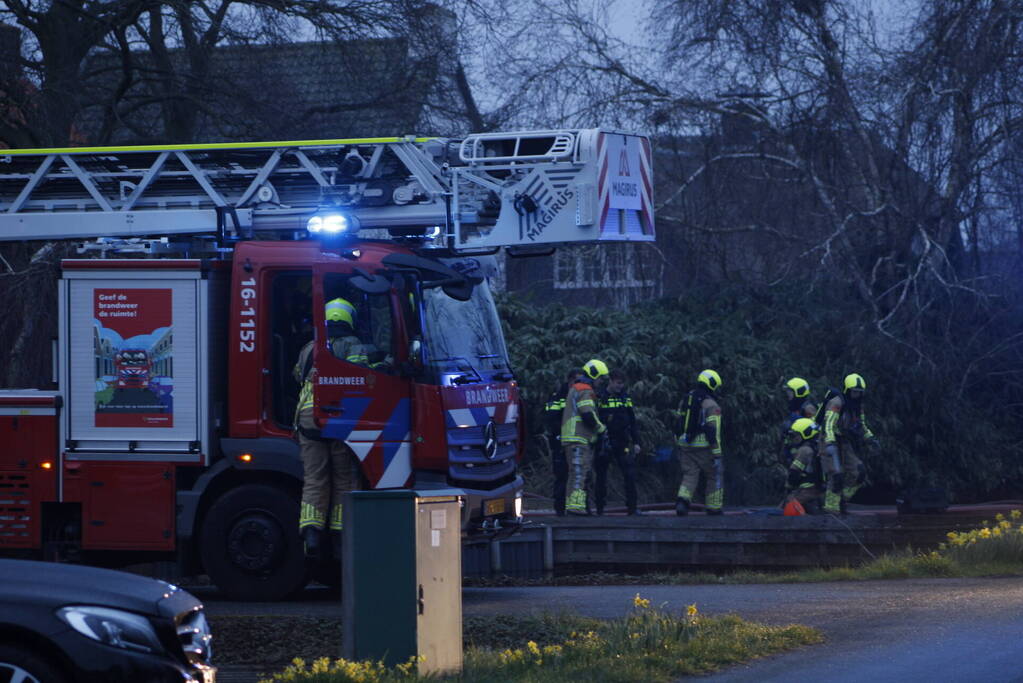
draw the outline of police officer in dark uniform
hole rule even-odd
[[[635,476],[635,460],[641,450],[637,423],[632,400],[625,389],[626,376],[619,370],[615,370],[610,373],[608,386],[599,398],[599,418],[607,426],[607,438],[602,444],[594,459],[596,511],[598,515],[603,514],[606,500],[607,473],[610,464],[613,459],[623,475],[626,498],[626,505],[629,515],[638,515],[642,514],[637,507],[637,494]]]
[[[573,369],[566,377],[566,382],[550,394],[545,405],[544,414],[544,421],[545,435],[552,458],[552,470],[554,475],[553,498],[555,513],[559,516],[564,516],[566,508],[566,491],[568,472],[568,463],[560,441],[561,425],[568,388],[581,374],[578,369]]]

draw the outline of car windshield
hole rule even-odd
[[[485,280],[475,286],[469,301],[459,301],[449,296],[439,287],[425,289],[423,293],[426,350],[428,366],[440,376],[476,375],[476,377],[464,377],[464,381],[488,381],[483,375],[507,370],[509,366],[502,328],[488,284]]]

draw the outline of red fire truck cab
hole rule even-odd
[[[47,542],[80,543],[80,551],[123,550],[185,551],[189,566],[203,569],[221,588],[240,597],[282,597],[304,584],[305,564],[296,529],[303,467],[292,431],[299,389],[293,368],[304,344],[314,342],[316,417],[324,437],[344,441],[358,457],[365,488],[463,488],[467,497],[462,520],[467,531],[515,523],[520,511],[522,482],[516,467],[520,452],[518,392],[487,280],[488,259],[479,256],[439,261],[387,242],[353,241],[335,249],[312,241],[238,243],[231,261],[109,259],[64,261],[61,285],[61,394],[6,392],[0,395],[0,435],[31,439],[31,463],[4,463],[21,499],[1,502],[0,535],[7,547],[42,548]],[[161,336],[164,355],[174,355],[172,386],[163,402],[124,391],[97,390],[108,337]],[[340,295],[355,305],[357,336],[382,359],[374,368],[335,358],[328,349],[325,302]]]

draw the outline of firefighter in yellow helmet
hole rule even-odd
[[[864,377],[854,373],[844,377],[843,391],[827,400],[822,410],[823,432],[822,469],[827,481],[824,510],[833,513],[845,512],[847,503],[862,485],[866,474],[865,467],[856,452],[863,444],[875,448],[879,445],[865,419],[862,402],[866,387]]]
[[[783,384],[782,388],[786,396],[788,412],[781,429],[779,452],[779,462],[787,468],[791,463],[791,451],[789,442],[790,434],[790,428],[797,419],[804,418],[809,418],[812,422],[817,412],[817,407],[810,396],[810,385],[806,380],[800,377],[792,377]]]
[[[820,467],[818,455],[819,451],[817,442],[820,428],[811,418],[801,417],[794,421],[788,431],[786,445],[789,451],[791,464],[789,465],[787,479],[788,494],[785,502],[796,500],[806,512],[812,514],[819,511],[818,503],[821,492],[819,488],[821,481]]]
[[[788,400],[788,423],[786,429],[796,420],[802,418],[814,418],[817,408],[810,396],[810,387],[808,382],[800,377],[793,377],[785,382],[783,389]]]
[[[314,420],[314,400],[313,383],[317,374],[313,362],[314,340],[302,347],[292,375],[301,386],[295,420],[304,475],[299,524],[306,554],[311,557],[320,556],[323,531],[328,525],[332,533],[335,555],[340,558],[340,532],[342,528],[342,497],[344,493],[355,488],[358,480],[358,458],[344,442],[323,438]],[[326,303],[327,344],[335,358],[366,367],[370,366],[368,350],[355,333],[356,307],[344,298],[335,298]]]
[[[721,379],[718,373],[710,368],[699,373],[696,385],[681,402],[679,410],[678,443],[680,447],[683,478],[677,493],[676,514],[682,516],[687,515],[702,472],[705,478],[705,505],[708,515],[719,515],[723,513],[724,479],[721,434],[721,409],[714,396],[721,385]]]
[[[544,419],[545,435],[551,456],[554,479],[553,486],[553,503],[556,516],[564,516],[566,512],[566,486],[568,479],[568,464],[565,451],[561,444],[561,428],[568,390],[585,373],[577,368],[570,371],[564,382],[550,394],[544,408]]]
[[[565,505],[567,512],[584,515],[587,511],[587,500],[585,488],[588,473],[592,465],[593,454],[599,440],[606,432],[606,426],[600,421],[594,383],[608,374],[608,367],[602,360],[592,359],[583,366],[581,375],[568,388],[562,417],[561,442],[569,468],[568,480],[570,491]]]

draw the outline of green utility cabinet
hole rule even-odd
[[[346,659],[382,661],[391,666],[406,662],[414,656],[420,657],[419,670],[420,674],[461,672],[462,666],[461,540],[460,520],[463,498],[459,490],[422,492],[403,490],[355,491],[347,494],[344,507],[343,560],[343,652]]]

